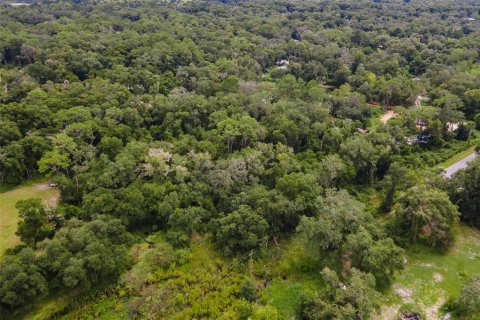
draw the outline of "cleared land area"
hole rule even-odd
[[[468,163],[476,158],[477,154],[474,152],[475,153],[471,153],[465,157],[451,165],[445,169],[445,176],[449,178],[454,175],[457,171],[464,169],[468,166]]]
[[[389,120],[397,116],[398,114],[392,110],[389,110],[383,114],[381,118],[381,122],[384,124],[388,122],[388,120]]]
[[[393,287],[385,297],[384,306],[380,315],[374,318],[378,320],[398,319],[397,312],[403,304],[414,304],[424,311],[428,320],[443,319],[441,307],[450,297],[458,298],[462,286],[468,278],[478,272],[480,261],[480,233],[464,225],[460,225],[456,231],[456,239],[454,245],[445,253],[436,253],[426,246],[418,245],[413,247],[408,251],[406,268],[396,277]]]
[[[21,187],[8,191],[0,193],[0,256],[4,253],[6,249],[11,248],[20,243],[20,239],[15,234],[17,228],[18,216],[18,212],[14,205],[18,202],[16,201],[32,198],[41,198],[47,205],[54,205],[59,197],[59,190],[49,187],[47,183],[40,183]]]

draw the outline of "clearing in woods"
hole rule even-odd
[[[50,188],[47,183],[38,183],[40,184],[27,185],[4,192],[0,193],[0,257],[4,253],[6,249],[14,247],[16,245],[20,244],[20,239],[15,234],[17,228],[18,216],[18,212],[14,205],[18,202],[16,201],[32,198],[41,198],[46,205],[55,205],[59,196],[59,191],[54,188]]]
[[[416,245],[409,249],[407,255],[407,262],[404,270],[398,274],[390,291],[383,296],[382,302],[383,306],[380,312],[376,315],[375,320],[398,320],[400,306],[406,304],[412,304],[416,305],[425,312],[426,320],[440,320],[444,317],[440,307],[450,298],[457,298],[463,285],[469,277],[479,272],[480,254],[480,233],[464,225],[458,225],[456,232],[455,242],[446,253],[434,253],[432,249],[422,245]]]
[[[381,122],[384,124],[389,120],[397,116],[397,113],[391,109],[383,114],[381,118]]]

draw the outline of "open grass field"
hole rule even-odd
[[[17,201],[30,198],[40,198],[47,204],[53,204],[57,201],[59,194],[59,190],[48,187],[48,184],[44,183],[36,183],[34,184],[26,185],[7,191],[0,193],[0,256],[4,253],[6,249],[11,248],[20,243],[20,239],[15,234],[17,229],[18,213],[15,205]]]
[[[465,281],[471,276],[480,272],[480,234],[467,226],[461,225],[456,229],[456,241],[450,250],[444,254],[432,252],[431,248],[418,245],[409,249],[407,255],[408,262],[403,272],[396,277],[393,287],[383,298],[383,313],[377,318],[382,320],[395,319],[395,313],[401,305],[408,304],[416,305],[425,312],[427,320],[442,319],[441,306],[451,298],[457,298]]]

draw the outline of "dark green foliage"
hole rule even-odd
[[[458,128],[457,130],[456,137],[459,140],[467,140],[471,137],[473,132],[471,127],[463,123],[461,123]]]
[[[53,219],[53,212],[48,213],[45,207],[41,202],[41,199],[37,198],[32,198],[32,199],[17,201],[16,208],[18,209],[20,220],[18,224],[18,228],[17,233],[22,241],[33,248],[34,248],[38,242],[53,234],[55,226]]]
[[[267,231],[268,225],[264,218],[255,212],[249,206],[243,205],[239,207],[239,209],[218,220],[216,228],[214,229],[215,235],[215,240],[227,255],[231,255],[248,250],[255,249],[267,240]]]
[[[43,241],[40,246],[44,253],[39,258],[39,264],[48,277],[51,286],[57,288],[88,288],[108,283],[116,279],[128,267],[127,252],[127,247],[131,242],[131,238],[119,220],[112,219],[108,220],[95,220],[88,222],[83,222],[72,218],[67,225],[56,232],[55,237]]]
[[[211,236],[220,252],[238,258],[264,245],[283,243],[297,228],[316,263],[336,267],[350,287],[338,289],[331,281],[329,291],[305,308],[305,318],[369,318],[373,285],[384,289],[402,266],[402,254],[372,214],[395,211],[392,235],[398,243],[424,241],[439,248],[449,244],[457,211],[441,189],[447,182],[428,174],[429,169],[470,145],[472,120],[478,122],[480,95],[478,23],[466,18],[478,16],[479,6],[475,1],[457,3],[450,1],[349,1],[339,4],[333,1],[246,1],[105,2],[101,1],[43,2],[20,8],[0,6],[0,184],[13,185],[44,174],[57,183],[62,196],[55,212],[45,209],[36,199],[18,204],[21,220],[18,233],[29,247],[43,240],[36,265],[50,287],[86,289],[114,282],[127,266],[126,252],[131,243],[130,233],[141,237],[161,231],[169,243],[146,255],[145,264],[158,264],[161,270],[146,267],[148,280],[141,283],[129,317],[152,314],[165,317],[218,318],[226,315],[217,309],[225,307],[231,317],[258,319],[276,318],[276,313],[259,305],[260,295],[253,290],[258,284],[237,276],[225,290],[216,282],[209,305],[190,307],[210,294],[201,276],[176,275],[178,259],[172,254],[193,245],[199,237]],[[459,205],[464,221],[478,225],[477,164],[451,181],[451,198]],[[150,283],[168,282],[165,291],[148,294]],[[398,115],[384,123],[379,122],[382,111],[394,108]],[[164,301],[179,301],[175,310],[163,306]],[[427,137],[423,144],[410,139],[418,135]],[[213,278],[217,266],[211,265],[207,273]],[[363,197],[374,189],[382,196]],[[456,132],[449,132],[452,124],[460,125]],[[419,183],[428,177],[429,187]],[[238,299],[221,301],[227,295]],[[45,291],[33,291],[32,298]],[[19,298],[19,307],[28,301]]]
[[[439,248],[447,248],[451,243],[453,239],[452,229],[459,216],[456,206],[451,202],[446,193],[442,191],[423,184],[408,189],[399,199],[395,220],[392,225],[392,234],[408,238],[411,243],[416,243],[421,240],[426,241],[429,245]]]
[[[373,288],[375,287],[375,280],[372,275],[361,272],[355,268],[351,270],[351,276],[347,279],[345,283],[341,282],[336,273],[326,267],[322,272],[322,276],[327,284],[327,288],[322,293],[320,297],[312,299],[307,299],[302,306],[302,318],[311,320],[334,319],[340,319],[344,320],[351,319],[368,319],[374,308],[374,304],[375,292]]]
[[[392,282],[395,272],[402,269],[404,263],[403,258],[404,250],[396,246],[391,238],[378,240],[374,240],[370,234],[365,229],[361,229],[356,233],[348,236],[343,250],[351,260],[353,266],[371,274],[375,276],[377,284],[383,288],[387,288]]]
[[[257,290],[254,283],[249,279],[247,279],[243,281],[243,282],[240,286],[240,288],[239,297],[244,299],[248,301],[255,301],[258,297]]]
[[[387,174],[382,182],[382,186],[385,187],[386,191],[385,197],[381,205],[381,210],[385,212],[389,212],[394,203],[397,193],[407,187],[411,186],[415,183],[416,179],[413,172],[407,168],[402,166],[397,162],[391,164],[387,173]]]
[[[38,265],[37,258],[31,249],[24,249],[14,256],[6,256],[0,264],[0,316],[4,308],[13,308],[28,303],[48,292],[48,284]]]
[[[205,225],[204,227],[202,222],[208,222],[208,214],[206,210],[200,207],[189,207],[185,209],[177,208],[169,217],[168,223],[169,229],[167,235],[167,237],[174,246],[178,246],[185,245],[188,241],[193,232],[197,231],[206,231]]]
[[[465,170],[457,173],[453,178],[449,188],[452,201],[458,205],[462,220],[474,226],[479,227],[480,225],[480,199],[479,195],[480,185],[480,160],[476,160],[471,162]]]

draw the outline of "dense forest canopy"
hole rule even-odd
[[[450,179],[443,177],[437,165],[473,144],[480,126],[480,3],[476,1],[365,0],[249,1],[30,1],[27,6],[0,1],[0,183],[7,188],[44,176],[60,190],[60,200],[54,208],[43,205],[39,198],[17,202],[19,246],[9,249],[0,260],[0,316],[19,317],[37,301],[55,293],[85,295],[115,286],[114,294],[133,301],[128,314],[133,318],[192,319],[280,319],[279,311],[264,302],[254,281],[269,283],[276,275],[251,270],[254,259],[267,259],[269,248],[296,239],[309,253],[315,274],[321,274],[318,292],[302,298],[299,319],[369,319],[377,307],[378,294],[387,291],[405,264],[404,253],[417,244],[445,251],[453,244],[458,220],[480,228],[480,159]],[[240,263],[235,269],[201,265],[205,277],[188,274],[198,240],[224,259]],[[450,307],[458,316],[473,317],[480,315],[480,292],[476,289],[474,276]],[[209,272],[216,268],[224,271],[221,286]],[[132,254],[144,242],[150,243],[150,253]],[[148,285],[160,287],[162,292],[144,293]]]

